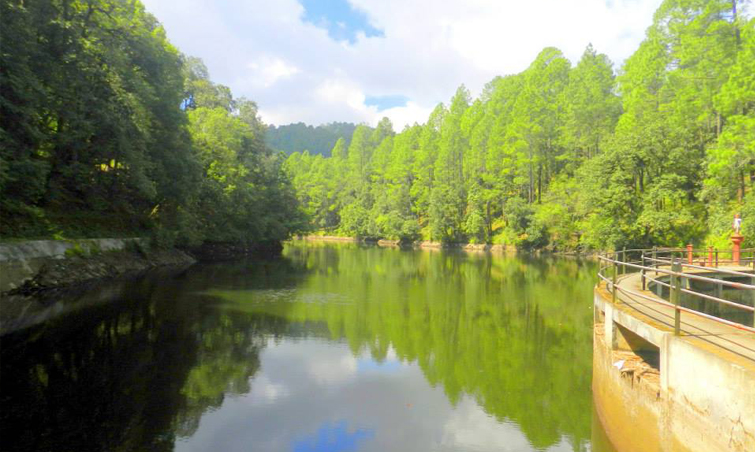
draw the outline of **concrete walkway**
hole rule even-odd
[[[681,336],[697,345],[716,353],[723,351],[731,353],[742,359],[755,363],[755,333],[740,329],[686,312],[681,312]],[[666,301],[649,290],[643,290],[641,277],[640,273],[631,273],[618,277],[617,286],[621,289],[634,293],[627,293],[620,290],[617,295],[619,302],[615,309],[626,311],[636,317],[663,332],[673,332],[675,313],[673,308],[635,295],[640,294],[655,300]],[[746,268],[725,268],[731,270],[742,271]],[[606,283],[601,283],[604,289]]]

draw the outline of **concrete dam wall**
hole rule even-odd
[[[710,327],[711,334],[704,334],[709,325],[697,324],[696,329],[684,323],[681,335],[674,335],[673,321],[634,306],[630,299],[620,296],[615,299],[602,282],[596,287],[594,295],[595,318],[594,327],[593,394],[596,411],[614,447],[620,452],[646,451],[651,452],[693,451],[716,452],[720,451],[755,452],[755,335],[747,331],[738,331],[734,328],[729,332]],[[632,284],[632,276],[627,276],[623,284]]]

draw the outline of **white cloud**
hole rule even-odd
[[[312,360],[307,363],[307,372],[311,375],[312,379],[320,384],[326,384],[330,386],[343,383],[352,379],[356,375],[358,363],[356,358],[347,350],[343,350],[340,356],[325,360]]]
[[[386,117],[390,118],[396,131],[400,131],[406,125],[411,125],[416,122],[418,123],[422,123],[426,121],[432,111],[433,107],[424,107],[410,100],[405,106],[389,108],[378,113],[376,116],[381,118]]]
[[[443,427],[441,445],[451,450],[492,450],[510,452],[535,449],[515,422],[500,422],[488,414],[469,397],[464,397],[451,413]],[[573,449],[566,439],[562,438],[559,442],[548,448],[546,452],[563,452],[572,451]]]
[[[288,362],[298,362],[299,368],[295,369],[287,369],[291,372],[301,372],[307,381],[315,383],[324,387],[331,387],[354,379],[358,369],[358,360],[353,355],[348,347],[344,345],[334,346],[316,341],[285,341],[281,343],[268,343],[262,355],[263,362],[269,353],[280,359],[284,359]],[[288,386],[284,381],[273,381],[283,389]],[[256,384],[256,379],[252,386]]]
[[[474,401],[465,397],[451,413],[444,426],[441,444],[450,449],[497,450],[506,451],[517,451],[531,449],[529,442],[515,424],[500,423],[481,409]]]
[[[294,75],[300,72],[299,68],[277,57],[262,56],[256,60],[247,64],[247,67],[253,72],[248,76],[252,84],[256,83],[265,88],[269,88],[281,79],[289,78]]]
[[[327,104],[337,104],[344,103],[354,109],[359,109],[364,106],[365,96],[360,89],[358,85],[346,79],[342,80],[327,79],[316,88],[316,95],[319,100]]]
[[[290,391],[288,387],[282,384],[271,381],[269,377],[263,374],[259,377],[254,379],[252,383],[252,390],[249,396],[242,399],[252,404],[272,404],[290,395]]]
[[[367,15],[370,23],[384,32],[384,37],[367,37],[361,32],[354,43],[333,41],[324,28],[302,21],[303,7],[295,0],[228,0],[222,3],[211,0],[143,0],[146,5],[165,25],[171,40],[184,52],[204,59],[215,81],[229,85],[236,96],[245,96],[258,102],[263,120],[276,124],[300,121],[315,124],[336,120],[375,123],[383,116],[390,117],[399,131],[405,123],[425,121],[429,112],[439,102],[447,102],[462,82],[476,95],[496,75],[518,72],[526,68],[542,48],[556,45],[574,63],[589,43],[619,64],[636,49],[661,0],[545,0],[538,2],[518,2],[511,0],[351,0],[352,4]],[[380,111],[364,104],[366,96],[405,95],[409,100],[406,106]]]

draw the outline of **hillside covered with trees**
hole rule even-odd
[[[755,20],[742,15],[740,0],[666,0],[659,8],[642,44],[617,72],[607,57],[589,46],[575,66],[556,48],[545,48],[524,72],[493,79],[475,100],[463,85],[447,105],[438,105],[424,124],[407,127],[398,134],[386,118],[373,131],[358,125],[349,144],[339,139],[328,158],[306,152],[292,154],[284,164],[314,230],[359,237],[482,243],[505,243],[525,248],[602,249],[626,246],[680,245],[691,242],[727,247],[733,213],[741,213],[748,247],[755,243]]]
[[[348,146],[356,126],[355,124],[342,122],[334,122],[314,127],[300,122],[292,124],[279,126],[269,125],[266,135],[266,142],[270,148],[290,154],[294,152],[302,152],[307,151],[311,154],[319,154],[329,157],[332,149],[339,138],[345,139]]]
[[[38,2],[7,0],[0,3],[2,51],[0,55],[0,238],[110,236],[152,233],[163,243],[197,244],[206,241],[255,242],[284,239],[302,223],[293,190],[281,168],[283,157],[267,148],[264,138],[267,127],[260,121],[254,101],[233,97],[228,87],[214,84],[201,60],[183,55],[170,44],[160,23],[137,1],[101,0],[54,0]]]

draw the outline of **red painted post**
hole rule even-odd
[[[732,260],[734,265],[738,265],[740,261],[741,248],[741,244],[744,239],[742,235],[735,233],[731,238],[733,247],[732,252]]]
[[[693,246],[692,244],[688,244],[687,247],[687,256],[688,264],[692,265],[693,263]]]

